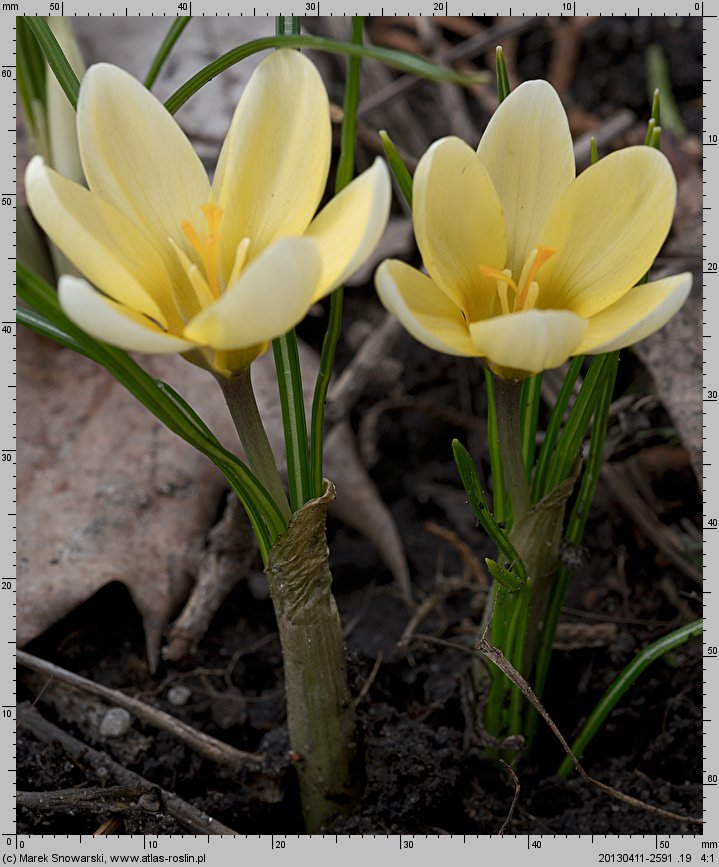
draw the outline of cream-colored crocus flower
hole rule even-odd
[[[500,105],[488,125],[476,152],[457,137],[449,137],[434,143],[419,161],[413,185],[413,220],[416,239],[427,275],[397,260],[384,261],[376,273],[376,287],[384,305],[414,337],[433,349],[456,355],[481,357],[496,374],[515,379],[561,365],[569,356],[624,348],[656,331],[678,310],[690,291],[691,275],[686,273],[637,286],[654,261],[670,229],[676,198],[676,183],[667,159],[650,147],[631,147],[611,154],[576,177],[572,141],[566,116],[555,90],[542,80],[523,83]]]
[[[28,202],[39,225],[88,280],[68,276],[60,279],[59,300],[66,315],[93,336],[124,349],[150,353],[179,353],[224,375],[242,369],[267,348],[268,342],[298,324],[312,304],[333,290],[369,256],[385,228],[392,193],[386,165],[380,160],[351,183],[315,216],[326,186],[331,154],[331,130],[328,95],[314,64],[296,50],[278,50],[263,59],[244,90],[226,137],[212,184],[186,136],[162,104],[128,73],[106,63],[90,67],[82,83],[77,112],[78,140],[88,190],[52,171],[36,156],[25,173]]]

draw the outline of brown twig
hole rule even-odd
[[[106,788],[94,787],[81,789],[77,788],[43,792],[16,791],[16,806],[38,813],[48,813],[52,814],[60,812],[71,815],[101,815],[107,813],[130,813],[135,812],[156,813],[161,810],[158,787],[134,786],[115,786]]]
[[[685,816],[652,805],[624,793],[590,776],[580,763],[566,740],[527,682],[505,657],[499,649],[490,644],[486,638],[482,636],[477,643],[477,650],[498,667],[502,672],[520,691],[542,717],[569,756],[575,768],[585,782],[613,798],[629,805],[634,806],[666,819],[698,825],[703,825],[703,819]]]
[[[402,326],[395,317],[386,314],[383,319],[330,388],[326,416],[328,423],[333,424],[346,417],[361,396],[366,385],[376,373],[379,361],[384,357],[403,332]]]
[[[249,768],[256,770],[269,763],[268,756],[250,753],[235,748],[207,735],[180,721],[168,714],[114,689],[103,686],[21,650],[17,650],[17,664],[44,675],[52,677],[71,688],[97,697],[115,706],[124,708],[145,723],[167,732],[205,758],[216,763],[238,769]]]
[[[512,779],[514,786],[514,796],[507,815],[498,833],[498,836],[503,836],[510,823],[517,805],[521,788],[518,777],[511,766],[501,759],[499,759],[500,763],[506,770]]]
[[[379,650],[376,657],[374,665],[354,702],[355,709],[359,706],[367,695],[375,680],[383,659],[383,654],[382,650]]]
[[[256,555],[257,547],[248,521],[236,495],[232,493],[227,496],[227,503],[222,517],[209,533],[208,547],[200,563],[194,588],[180,615],[170,628],[168,644],[163,653],[164,658],[171,661],[178,661],[194,654],[198,643],[205,634],[213,617],[237,582],[246,575]]]
[[[460,43],[445,53],[445,63],[451,63],[463,59],[475,57],[490,48],[494,47],[508,37],[518,35],[536,26],[536,21],[530,18],[510,19],[504,24],[482,32]],[[393,80],[386,86],[373,92],[371,96],[361,100],[358,109],[358,117],[362,117],[373,110],[393,100],[398,96],[405,93],[421,81],[415,75],[405,74]]]
[[[462,579],[467,582],[476,584],[481,587],[488,588],[489,584],[485,571],[480,561],[469,546],[457,533],[442,526],[433,521],[426,521],[423,526],[430,533],[448,543],[458,556],[462,564]]]
[[[572,751],[568,743],[527,682],[506,659],[500,650],[489,643],[485,637],[480,638],[473,649],[459,643],[424,635],[415,635],[414,639],[437,644],[473,655],[480,654],[497,666],[502,672],[519,690],[525,698],[537,711],[544,720],[569,756],[575,768],[585,782],[614,799],[670,820],[703,826],[703,820],[695,817],[685,816],[652,805],[624,793],[591,777],[584,769]]]
[[[142,787],[147,791],[158,790],[165,812],[191,833],[209,835],[228,834],[237,834],[234,830],[226,826],[184,801],[176,795],[155,786],[143,777],[117,763],[108,756],[86,745],[48,721],[35,709],[27,706],[18,724],[44,743],[59,742],[75,760],[82,760],[83,764],[103,773],[110,772],[121,786]]]
[[[637,119],[635,113],[628,109],[619,109],[602,123],[597,129],[579,137],[575,142],[574,147],[575,160],[578,168],[583,168],[589,165],[591,157],[591,137],[595,138],[597,147],[601,154],[602,150],[612,144],[614,140],[631,129]]]

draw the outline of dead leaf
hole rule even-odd
[[[672,238],[665,251],[679,258],[689,253],[693,254],[697,259],[692,292],[682,308],[661,330],[632,348],[649,370],[654,380],[658,396],[667,410],[688,453],[699,487],[703,485],[702,368],[702,281],[699,255],[701,247],[702,191],[701,175],[696,171],[680,179],[677,209]],[[687,269],[686,260],[665,269],[652,271],[652,280]]]
[[[112,580],[125,583],[143,619],[151,666],[156,662],[163,628],[189,591],[217,506],[228,485],[209,460],[167,430],[100,366],[22,329],[18,335],[18,410],[21,447],[18,451],[18,645],[24,645]],[[407,567],[397,528],[356,454],[350,429],[337,428],[330,439],[325,472],[337,485],[340,503],[334,513],[377,543],[394,574],[407,581]],[[205,373],[177,357],[156,357],[142,362],[151,373],[169,382],[199,413],[225,445],[238,451],[237,435],[218,388]],[[276,454],[282,454],[282,427],[271,353],[267,353],[252,366],[257,397]],[[316,372],[317,357],[305,347],[302,352],[308,394]]]

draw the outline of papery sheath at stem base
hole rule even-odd
[[[307,832],[318,832],[333,816],[351,811],[357,795],[353,774],[356,752],[356,734],[353,702],[347,682],[343,635],[340,620],[332,593],[326,536],[326,510],[335,495],[334,486],[325,480],[324,495],[302,506],[292,517],[286,533],[279,537],[271,549],[266,569],[280,634],[284,661],[287,711],[291,751],[299,779],[301,801]]]

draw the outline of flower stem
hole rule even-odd
[[[334,497],[334,487],[326,481],[323,497],[309,502],[293,515],[286,533],[278,538],[271,550],[266,569],[282,645],[288,724],[292,759],[298,776],[302,807],[307,833],[317,833],[334,815],[351,811],[358,793],[354,778],[356,755],[356,738],[354,708],[347,680],[343,634],[331,587],[325,524],[327,506]]]
[[[291,513],[287,498],[257,405],[251,381],[251,369],[249,366],[232,377],[217,377],[252,471],[257,477],[282,512],[285,520],[289,520]]]
[[[522,387],[522,382],[497,376],[494,380],[494,384],[500,451],[512,507],[513,524],[517,524],[530,508],[530,494],[522,447],[520,420],[520,403]]]

